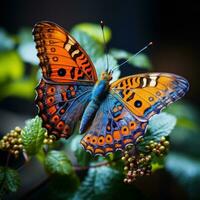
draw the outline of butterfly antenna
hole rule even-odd
[[[149,42],[149,44],[144,47],[135,54],[131,56],[125,61],[123,62],[119,65],[114,67],[111,71],[112,72],[118,68],[126,63],[130,60],[135,57],[146,49],[150,46],[153,45],[153,42]]]
[[[104,29],[104,23],[101,19],[100,23],[103,37],[104,50],[106,57],[106,72],[108,72],[109,68],[109,62],[108,58],[107,49],[105,38]]]

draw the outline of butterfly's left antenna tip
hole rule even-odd
[[[150,46],[154,44],[152,41],[150,42],[149,42],[148,46]]]
[[[103,29],[104,24],[103,20],[101,20],[100,23],[100,24]]]

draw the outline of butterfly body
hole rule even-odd
[[[112,71],[107,71],[102,73],[100,80],[98,80],[95,68],[92,62],[87,54],[70,34],[66,32],[63,28],[51,22],[41,22],[35,25],[33,32],[34,38],[43,75],[43,77],[36,89],[37,94],[36,103],[39,108],[39,115],[43,121],[43,125],[47,130],[49,134],[54,135],[59,139],[60,137],[67,138],[71,135],[77,122],[81,120],[80,133],[86,133],[82,138],[81,143],[85,150],[94,155],[101,155],[105,156],[118,150],[124,150],[127,145],[135,144],[138,138],[144,135],[150,118],[154,115],[160,113],[165,107],[183,97],[189,88],[189,82],[184,78],[175,74],[165,73],[150,73],[138,74],[125,77],[111,83],[112,75]]]
[[[101,76],[101,80],[96,83],[93,89],[91,96],[91,100],[87,106],[83,114],[80,126],[80,130],[79,128],[80,133],[84,133],[89,125],[90,125],[90,123],[93,119],[96,113],[99,108],[100,105],[104,100],[108,94],[109,88],[109,82],[111,78],[111,77],[107,72],[103,72]]]

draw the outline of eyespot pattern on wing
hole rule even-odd
[[[143,136],[146,130],[147,122],[142,122],[136,119],[126,108],[119,100],[110,94],[108,96],[101,105],[93,121],[91,126],[86,133],[86,134],[81,141],[81,143],[85,150],[89,152],[94,155],[102,155],[104,156],[110,153],[112,153],[118,150],[123,150],[128,145],[135,143],[138,138]]]
[[[36,47],[38,51],[38,56],[40,60],[40,64],[43,73],[43,77],[48,80],[59,83],[73,82],[78,81],[91,82],[96,83],[97,79],[96,71],[92,62],[87,54],[80,46],[74,38],[61,27],[51,22],[40,22],[35,25],[33,31],[34,39],[36,43]]]

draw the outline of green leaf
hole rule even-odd
[[[176,124],[176,119],[173,115],[166,113],[162,112],[164,113],[157,114],[159,115],[154,115],[149,121],[149,126],[148,124],[149,133],[144,136],[145,140],[150,140],[159,141],[162,136],[166,137],[167,136],[169,135],[174,128]]]
[[[23,79],[21,80],[13,81],[9,83],[2,86],[1,89],[0,98],[4,98],[9,96],[13,96],[18,97],[29,99],[33,99],[33,98],[35,94],[34,90],[35,86],[35,81],[31,79]]]
[[[80,140],[81,140],[83,136],[82,135],[79,135],[75,136],[72,140],[70,144],[70,148],[73,153],[74,151],[74,154],[76,157],[78,164],[82,166],[87,166],[89,163],[91,159],[91,155],[84,150],[81,146],[80,144]]]
[[[88,173],[88,175],[84,181],[82,183],[80,187],[74,196],[73,200],[80,199],[88,199],[86,200],[95,199],[101,199],[102,196],[109,192],[109,190],[112,186],[113,183],[114,185],[114,180],[119,176],[119,172],[116,170],[112,169],[108,167],[102,166],[104,167],[95,168],[91,168]]]
[[[199,159],[197,160],[194,159],[186,156],[182,154],[175,153],[171,153],[167,156],[166,161],[166,168],[175,178],[175,180],[179,182],[189,194],[191,199],[199,199],[199,195],[200,175],[200,163]]]
[[[146,151],[145,148],[145,147],[151,140],[156,141],[160,141],[161,137],[165,137],[169,135],[172,131],[174,128],[176,124],[176,119],[173,115],[166,113],[163,112],[159,114],[153,116],[149,121],[148,129],[144,136],[144,141],[143,141],[139,143],[137,148],[141,151]]]
[[[100,57],[95,61],[94,65],[95,63],[95,66],[97,73],[98,78],[100,79],[101,75],[102,72],[105,71],[107,64],[107,60],[106,55],[104,55]],[[108,56],[109,69],[111,69],[115,67],[116,65],[117,67],[117,61],[112,55],[108,54],[107,56]],[[120,76],[120,72],[119,70],[115,70],[113,74],[113,77],[112,82],[118,80],[118,79]]]
[[[20,179],[19,175],[17,171],[7,167],[0,167],[0,181],[1,191],[3,190],[7,192],[15,192],[19,189],[20,185]]]
[[[24,42],[20,44],[17,50],[18,50],[18,52],[23,60],[23,61],[34,65],[38,65],[39,63],[39,59],[37,57],[37,51],[34,43],[33,41],[31,42]]]
[[[0,52],[0,83],[2,83],[8,80],[11,81],[17,80],[21,79],[24,73],[24,65],[21,59],[18,54],[14,51],[6,51],[4,52]]]
[[[32,155],[36,154],[41,148],[43,144],[44,136],[44,134],[46,130],[43,128],[42,127],[42,121],[37,115],[36,117],[32,119],[27,121],[26,124],[26,125],[22,131],[21,136],[22,134],[22,138],[24,149],[26,150],[27,154]]]
[[[103,44],[104,43],[103,38],[102,29],[101,31],[101,26],[96,24],[88,23],[81,23],[79,24],[75,26],[74,26],[73,30],[81,31],[86,33],[91,37],[97,41]],[[110,41],[111,37],[111,29],[109,27],[105,26],[104,25],[104,30],[105,42],[108,43],[106,42]]]
[[[45,161],[45,167],[49,173],[56,174],[64,175],[68,175],[73,172],[73,169],[70,161],[67,157],[65,153],[61,151],[51,150],[47,155]]]
[[[6,188],[9,190],[7,191],[16,192],[20,186],[20,179],[19,175],[17,171],[9,168],[6,168],[6,178],[5,176],[6,184]]]
[[[121,59],[126,59],[130,58],[132,54],[124,50],[118,49],[113,48],[113,49],[110,50],[110,54],[116,59],[118,60]]]
[[[122,197],[122,193],[124,199],[130,199],[133,197],[136,199],[144,199],[144,196],[132,185],[128,185],[123,183],[122,178],[123,180],[123,174],[118,171],[117,170],[110,167],[105,166],[101,166],[103,167],[91,168],[89,169],[88,174],[85,179],[81,184],[79,188],[72,199],[73,200],[85,200],[83,199],[92,200],[113,200],[111,199],[120,200]]]
[[[18,35],[19,43],[18,49],[17,47],[18,52],[22,58],[24,62],[27,62],[34,65],[38,65],[39,63],[39,59],[37,57],[37,51],[32,37],[32,33],[31,28],[23,28],[19,31]]]
[[[103,55],[103,45],[96,41],[94,39],[84,32],[76,29],[72,29],[71,33],[80,44],[82,47],[87,53],[93,62],[95,62],[97,58]]]
[[[150,61],[146,55],[142,54],[139,54],[135,57],[131,58],[128,62],[130,64],[139,68],[148,69],[148,70],[152,69],[152,65],[151,65]]]
[[[15,44],[14,40],[10,37],[4,29],[0,28],[0,39],[1,43],[0,47],[0,51],[5,51],[10,50],[14,48]]]
[[[144,69],[148,69],[148,70],[152,69],[152,65],[148,57],[145,55],[141,53],[136,56],[131,58],[131,56],[135,55],[133,54],[132,54],[124,50],[116,49],[112,49],[111,48],[110,53],[114,58],[118,60],[123,59],[128,60],[128,63],[133,66],[136,67]]]

